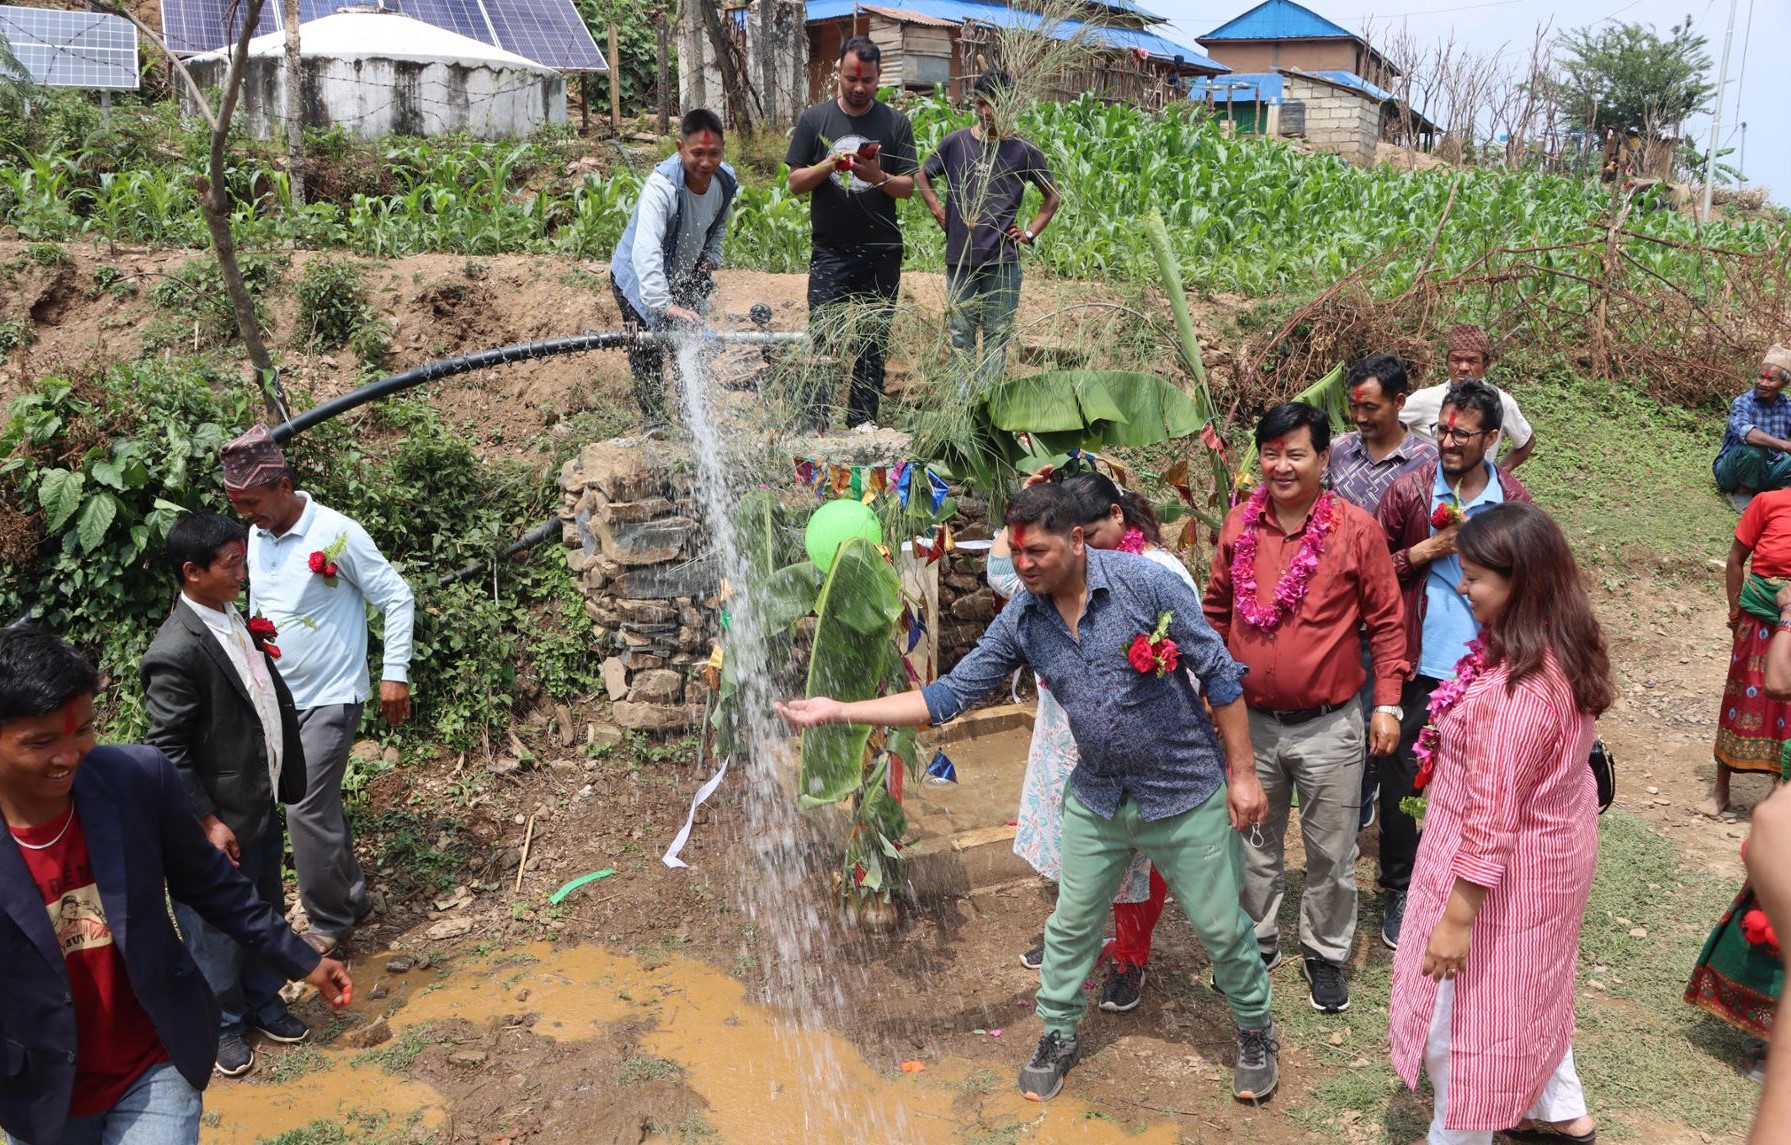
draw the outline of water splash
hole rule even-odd
[[[745,838],[740,841],[752,856],[751,867],[736,878],[740,905],[749,922],[750,954],[761,966],[764,998],[791,1016],[792,1051],[809,1056],[810,1067],[802,1097],[805,1118],[816,1127],[838,1124],[860,1104],[830,1036],[822,1036],[868,977],[863,968],[842,955],[828,902],[831,864],[820,849],[803,843],[810,833],[799,817],[792,780],[795,770],[792,738],[774,712],[771,672],[741,672],[738,741],[746,747],[734,785],[745,809]],[[736,473],[755,472],[756,464],[741,464],[740,450],[761,449],[773,435],[762,426],[727,424],[720,390],[708,370],[702,336],[690,335],[677,343],[677,374],[685,427],[690,436],[695,466],[693,493],[731,595],[724,605],[729,610],[728,655],[758,664],[768,634],[753,590],[758,577],[740,543],[736,515],[744,490],[736,486]],[[863,1125],[862,1141],[912,1139],[900,1113],[878,1125]]]

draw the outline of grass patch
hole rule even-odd
[[[406,1029],[393,1041],[384,1046],[357,1054],[351,1063],[355,1066],[375,1065],[389,1073],[400,1074],[407,1072],[421,1053],[430,1046],[441,1042],[434,1022],[424,1022]]]
[[[275,1084],[283,1084],[328,1067],[328,1060],[322,1051],[314,1045],[305,1044],[293,1047],[274,1056],[265,1076]]]
[[[406,1122],[396,1123],[385,1113],[356,1110],[348,1112],[340,1121],[315,1121],[305,1126],[275,1136],[258,1139],[257,1145],[428,1145],[437,1139],[434,1133],[419,1135],[414,1128],[414,1117]]]
[[[1677,1122],[1714,1136],[1744,1132],[1758,1098],[1758,1088],[1731,1067],[1740,1055],[1742,1033],[1682,1001],[1683,989],[1706,936],[1740,887],[1689,871],[1680,865],[1672,842],[1632,815],[1614,811],[1602,819],[1599,868],[1582,929],[1576,1063],[1595,1103],[1621,1110],[1605,1119],[1612,1139],[1641,1139],[1639,1127],[1628,1123],[1631,1116]],[[1629,936],[1638,927],[1649,932],[1644,939]],[[1600,992],[1588,986],[1595,978],[1606,988]]]
[[[698,1142],[708,1142],[720,1139],[720,1131],[708,1122],[702,1113],[693,1111],[675,1125],[669,1126],[653,1124],[653,1132],[669,1135],[670,1139],[678,1142],[682,1145],[691,1145]]]
[[[1643,552],[1690,569],[1727,553],[1736,516],[1716,491],[1710,467],[1724,432],[1722,411],[1666,406],[1630,388],[1574,378],[1557,372],[1523,384],[1516,392],[1539,437],[1536,454],[1518,473],[1539,503],[1558,519],[1580,559],[1590,565],[1614,563]]]
[[[622,1061],[617,1080],[622,1084],[661,1080],[678,1076],[682,1071],[680,1066],[671,1060],[647,1055],[631,1055]]]

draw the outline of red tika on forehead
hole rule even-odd
[[[1287,443],[1285,437],[1277,437],[1264,444],[1264,450],[1271,449],[1277,451],[1284,451],[1287,447]]]
[[[1456,428],[1459,411],[1457,407],[1451,407],[1448,412],[1445,424],[1450,429]]]
[[[1367,382],[1357,383],[1352,392],[1354,399],[1358,402],[1364,402],[1368,400],[1369,394],[1369,387]]]
[[[1024,547],[1027,539],[1027,527],[1022,524],[1012,526],[1010,532],[1010,549]]]
[[[64,735],[73,735],[80,726],[81,722],[76,707],[76,701],[71,700],[61,708]]]
[[[873,66],[865,63],[861,58],[854,54],[849,54],[841,63],[841,74],[849,78],[867,78],[875,70]]]

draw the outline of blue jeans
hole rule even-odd
[[[975,372],[978,387],[996,384],[1006,376],[1005,355],[1018,305],[1022,274],[1018,261],[972,266],[947,266],[946,275],[948,297],[947,320],[952,344],[956,350],[975,359],[977,351],[977,331],[982,332],[982,353]],[[961,382],[961,387],[968,391],[968,385]]]
[[[40,1142],[33,1145],[197,1145],[202,1111],[201,1096],[170,1062],[162,1062],[147,1069],[108,1111],[68,1120],[62,1137],[56,1142]],[[29,1145],[7,1134],[8,1145]]]
[[[176,901],[173,909],[183,940],[221,1006],[221,1036],[242,1036],[249,1020],[267,1024],[288,1012],[279,994],[287,979],[185,905]],[[282,833],[280,817],[270,804],[269,820],[259,838],[240,848],[239,873],[249,880],[262,900],[270,904],[278,915],[285,913],[281,877]]]

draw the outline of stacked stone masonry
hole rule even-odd
[[[626,729],[658,733],[678,732],[700,725],[710,693],[699,672],[719,635],[719,564],[691,494],[692,464],[688,449],[676,442],[633,438],[588,444],[560,473],[562,536],[569,566],[580,587],[614,723]],[[941,559],[939,571],[939,615],[934,619],[940,671],[948,670],[973,645],[995,613],[994,599],[984,580],[984,554],[960,550]],[[950,525],[964,540],[988,537],[982,503],[957,491],[958,514]],[[789,494],[794,505],[817,500],[792,482]]]

